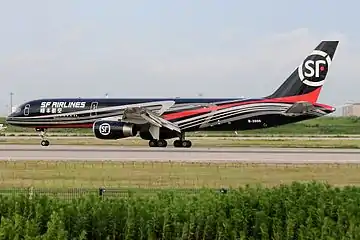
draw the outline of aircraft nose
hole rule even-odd
[[[10,115],[5,118],[5,122],[9,122],[7,121],[11,120],[11,115]]]
[[[14,123],[16,120],[16,116],[13,114],[11,114],[6,117],[5,118],[5,124],[10,124],[10,125]]]
[[[15,113],[13,113],[9,114],[5,119],[5,122],[11,121],[15,115],[13,114]]]

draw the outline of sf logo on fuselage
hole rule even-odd
[[[111,130],[110,125],[109,123],[104,123],[100,125],[99,128],[99,132],[103,135],[109,135]]]
[[[331,64],[331,60],[330,56],[326,53],[322,51],[318,50],[314,50],[305,60],[298,68],[298,74],[301,81],[305,84],[312,87],[319,87],[323,85],[325,80],[326,75]]]

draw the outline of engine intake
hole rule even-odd
[[[134,136],[137,134],[137,129],[135,125],[122,122],[118,121],[110,121],[100,120],[102,121],[98,121],[94,122],[93,127],[93,132],[96,138],[103,139],[119,139]]]

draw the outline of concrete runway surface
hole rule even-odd
[[[264,163],[287,163],[291,164],[300,163],[360,163],[360,149],[320,149],[298,148],[251,148],[247,147],[239,148],[200,148],[194,147],[189,149],[175,148],[171,147],[165,148],[135,147],[94,146],[85,146],[51,145],[47,147],[43,147],[39,145],[0,145],[0,160],[47,160],[51,161],[58,160],[72,161],[77,160],[100,161],[104,160],[121,161],[163,161],[206,162],[241,162]]]
[[[246,136],[242,137],[234,136],[230,136],[226,137],[222,136],[200,137],[191,137],[191,139],[206,139],[204,140],[224,138],[235,140],[335,140],[343,140],[341,141],[350,140],[360,140],[360,136],[356,135],[344,135],[341,137],[327,136],[323,136],[318,136],[264,136]],[[94,136],[53,136],[48,133],[48,138],[51,139],[94,139]],[[18,140],[29,139],[40,139],[39,136],[30,136],[25,134],[25,136],[0,136],[0,141],[3,140],[20,139]],[[123,140],[130,140],[139,139],[138,137],[130,137]]]

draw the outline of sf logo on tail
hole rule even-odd
[[[298,68],[298,74],[301,81],[305,84],[312,87],[319,87],[323,85],[325,81],[325,77],[328,69],[329,69],[331,63],[331,59],[329,55],[325,52],[318,50],[314,50],[308,57]]]
[[[316,60],[318,61],[311,60],[307,60],[304,65],[305,69],[309,71],[305,71],[304,74],[305,77],[314,77],[318,78],[320,75],[320,71],[324,71],[325,70],[325,66],[327,62],[324,60]]]

